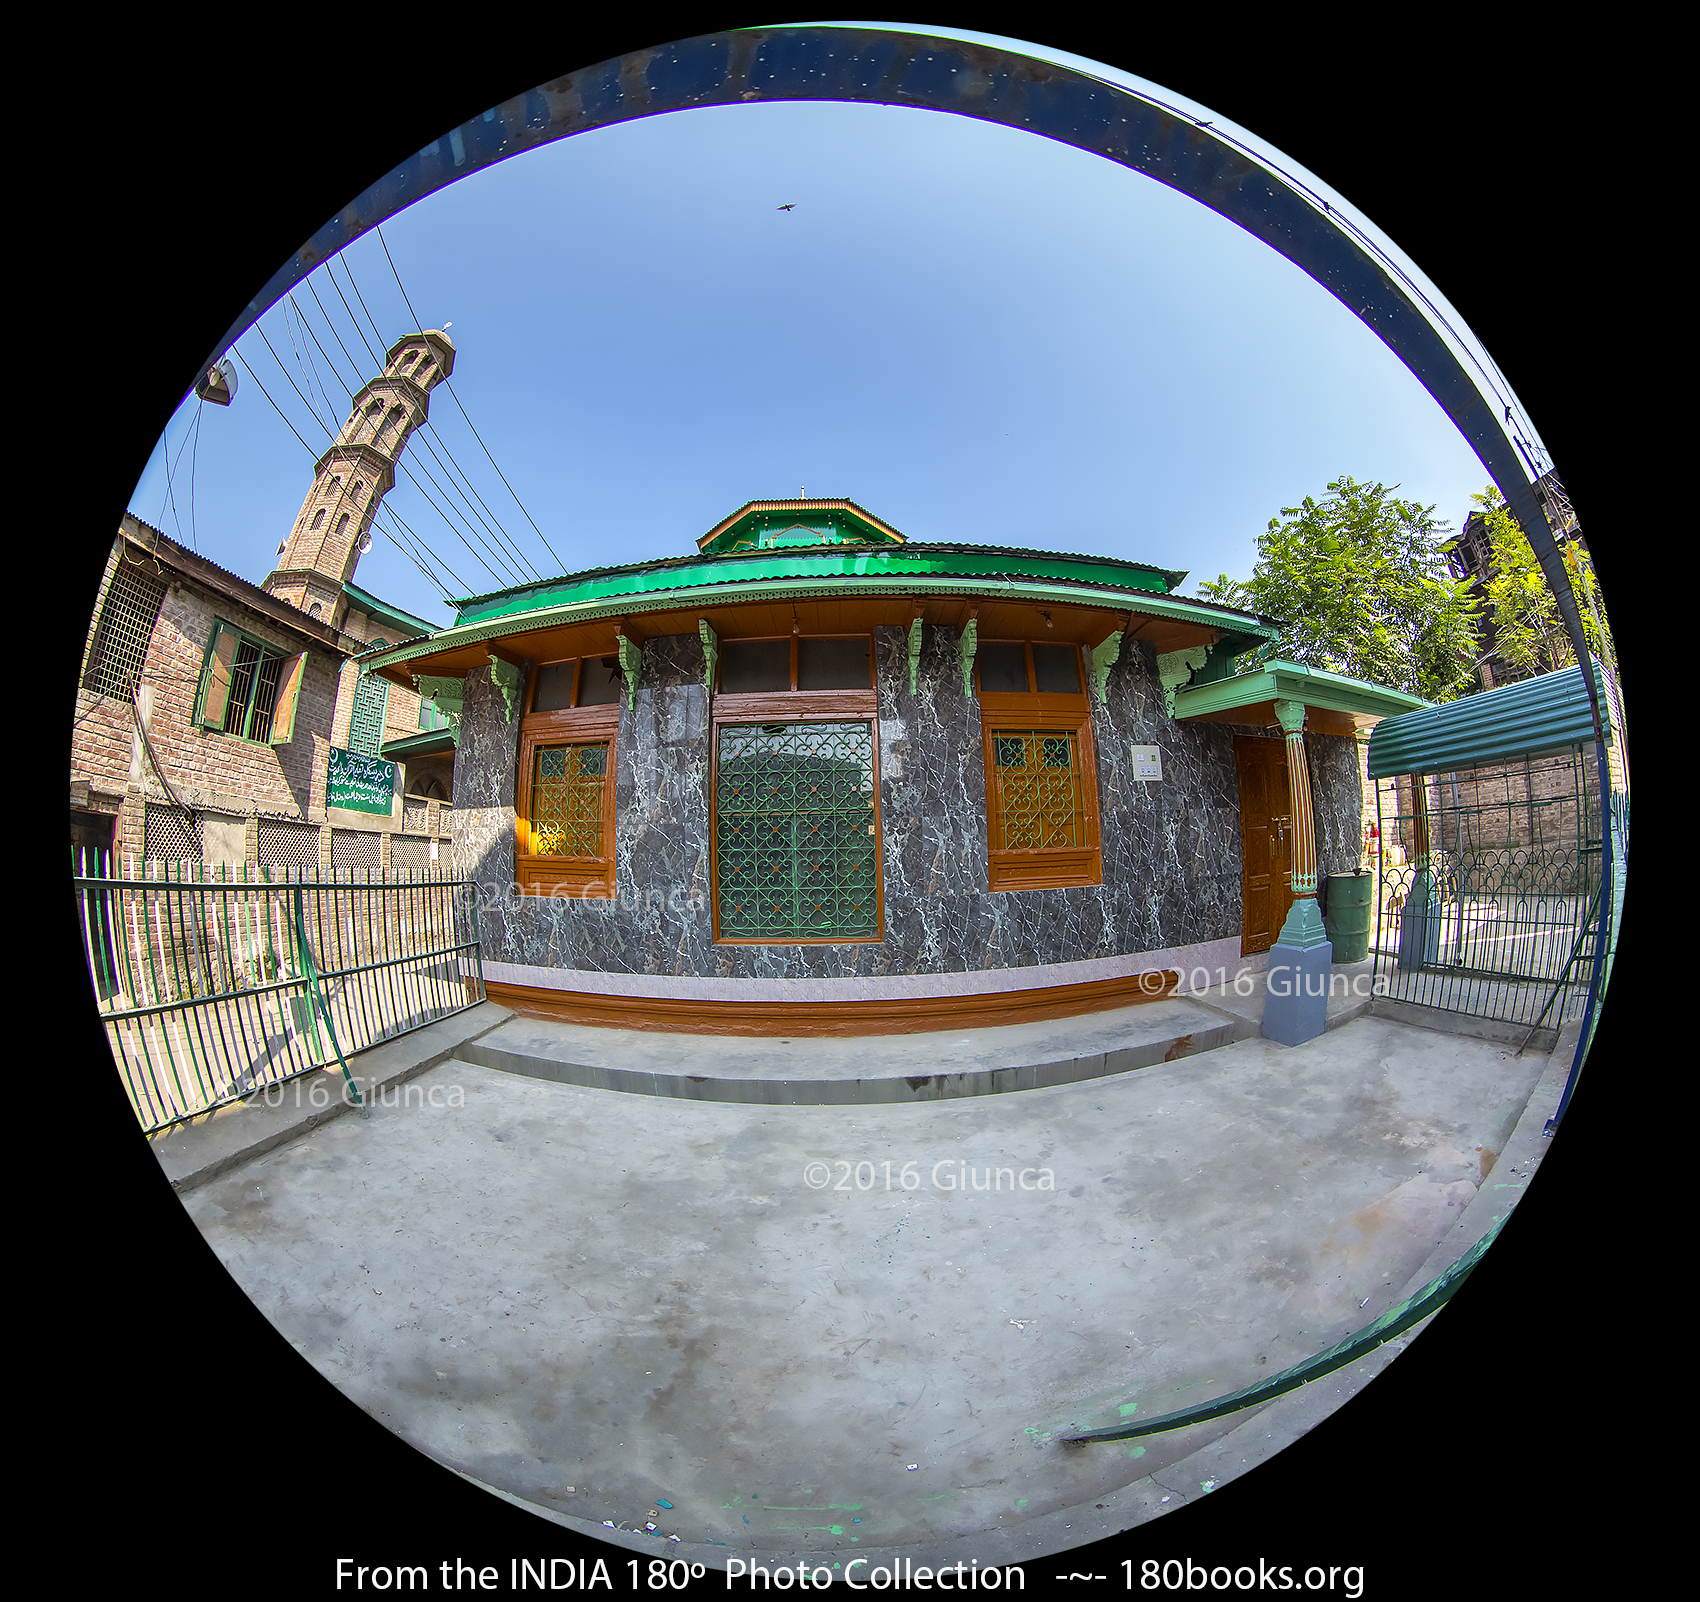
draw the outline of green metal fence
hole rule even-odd
[[[73,878],[84,956],[114,1059],[142,1127],[155,1132],[311,1071],[347,1071],[345,1056],[466,1009],[484,999],[476,897],[466,881],[420,873],[319,874],[311,870],[174,862],[131,863],[125,873],[105,854],[77,853]]]
[[[1374,937],[1377,976],[1394,998],[1504,1022],[1556,1029],[1582,1015],[1598,932],[1602,811],[1588,754],[1577,748],[1438,774],[1378,779],[1376,795],[1380,859],[1376,865],[1378,898]]]

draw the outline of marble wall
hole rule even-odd
[[[957,973],[1129,955],[1239,936],[1240,850],[1233,736],[1279,732],[1176,722],[1166,715],[1153,652],[1135,641],[1109,673],[1106,706],[1092,699],[1104,868],[1101,887],[990,893],[987,884],[986,791],[978,701],[964,695],[954,630],[927,627],[913,694],[905,629],[876,630],[884,931],[880,943],[774,946],[713,944],[708,850],[709,727],[701,642],[687,635],[646,641],[635,707],[621,706],[616,779],[616,899],[592,902],[519,896],[514,889],[516,768],[519,727],[485,668],[469,673],[454,776],[455,867],[479,885],[485,960],[613,973],[767,979]],[[1322,873],[1357,866],[1361,781],[1353,741],[1312,736],[1308,741]],[[1164,779],[1143,783],[1132,778],[1130,744],[1159,746]]]

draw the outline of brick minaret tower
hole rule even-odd
[[[264,589],[333,627],[340,626],[348,604],[341,585],[352,577],[360,555],[369,546],[370,528],[378,503],[394,482],[395,467],[411,431],[426,420],[430,389],[452,372],[456,348],[445,333],[435,330],[406,335],[387,352],[383,375],[366,383],[354,397],[350,416],[337,439],[317,463],[315,479],[288,537],[279,548],[280,565],[264,580]]]

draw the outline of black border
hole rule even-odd
[[[88,606],[127,497],[192,370],[258,284],[339,205],[442,130],[547,77],[645,45],[756,20],[706,12],[565,27],[531,12],[478,21],[396,10],[346,31],[316,14],[283,11],[244,45],[242,19],[212,12],[102,20],[99,43],[66,47],[32,126],[52,197],[23,232],[29,268],[48,301],[37,395],[65,395],[64,374],[97,385],[100,441],[54,489],[55,527],[71,533],[67,623],[47,631],[72,661],[50,671],[51,741],[65,740]],[[80,1577],[121,1581],[160,1572],[191,1593],[234,1585],[300,1595],[331,1591],[334,1559],[430,1562],[600,1550],[622,1591],[626,1551],[591,1547],[466,1485],[402,1444],[310,1372],[225,1276],[163,1182],[110,1075],[56,1094],[53,1075],[105,1054],[74,964],[51,960],[73,1040],[31,1071],[34,1117],[53,1121],[50,1216],[36,1227],[47,1299],[24,1309],[48,1358],[43,1498],[91,1528],[88,1542],[19,1533],[22,1551],[49,1538]],[[1622,140],[1641,115],[1641,84],[1614,72],[1613,41],[1532,25],[1474,35],[1459,18],[1231,17],[1210,14],[1175,32],[1120,31],[1051,9],[1020,18],[984,11],[934,21],[1033,38],[1132,70],[1257,131],[1362,207],[1432,277],[1497,359],[1541,431],[1579,511],[1618,625],[1631,710],[1650,736],[1655,722],[1634,699],[1641,636],[1631,632],[1628,548],[1658,549],[1615,525],[1632,496],[1644,523],[1652,472],[1630,468],[1616,420],[1635,395],[1621,365],[1644,310],[1629,277],[1665,271],[1625,235]],[[1104,1573],[1123,1556],[1368,1564],[1370,1596],[1420,1595],[1544,1576],[1586,1551],[1633,1559],[1649,1528],[1638,1477],[1606,1468],[1629,1449],[1630,1355],[1648,1318],[1668,1343],[1682,1276],[1643,1285],[1623,1249],[1620,1187],[1646,1154],[1624,1149],[1665,1091],[1634,1077],[1643,1035],[1631,1010],[1642,933],[1635,907],[1593,1061],[1536,1183],[1489,1260],[1405,1358],[1348,1408],[1252,1476],[1115,1543],[1070,1554],[1066,1568]],[[102,324],[132,340],[116,396],[76,356],[100,348]],[[1645,842],[1656,754],[1645,736],[1636,752]],[[409,95],[380,91],[407,64]],[[1029,1564],[1033,1588],[1063,1564]]]

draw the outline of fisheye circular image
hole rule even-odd
[[[1322,1521],[1253,1554],[1204,1503],[1255,1511],[1367,1386],[1392,1387],[1494,1250],[1563,1134],[1601,1018],[1624,909],[1630,790],[1625,678],[1581,516],[1536,422],[1458,308],[1348,194],[1213,108],[1099,60],[967,30],[839,22],[722,31],[595,60],[470,112],[346,202],[264,282],[227,283],[229,317],[165,418],[72,623],[82,638],[70,741],[76,961],[90,1049],[197,1274],[227,1280],[205,1440],[227,1439],[230,1382],[325,1497],[308,1582],[332,1589],[1286,1589],[1358,1597],[1402,1582]]]

